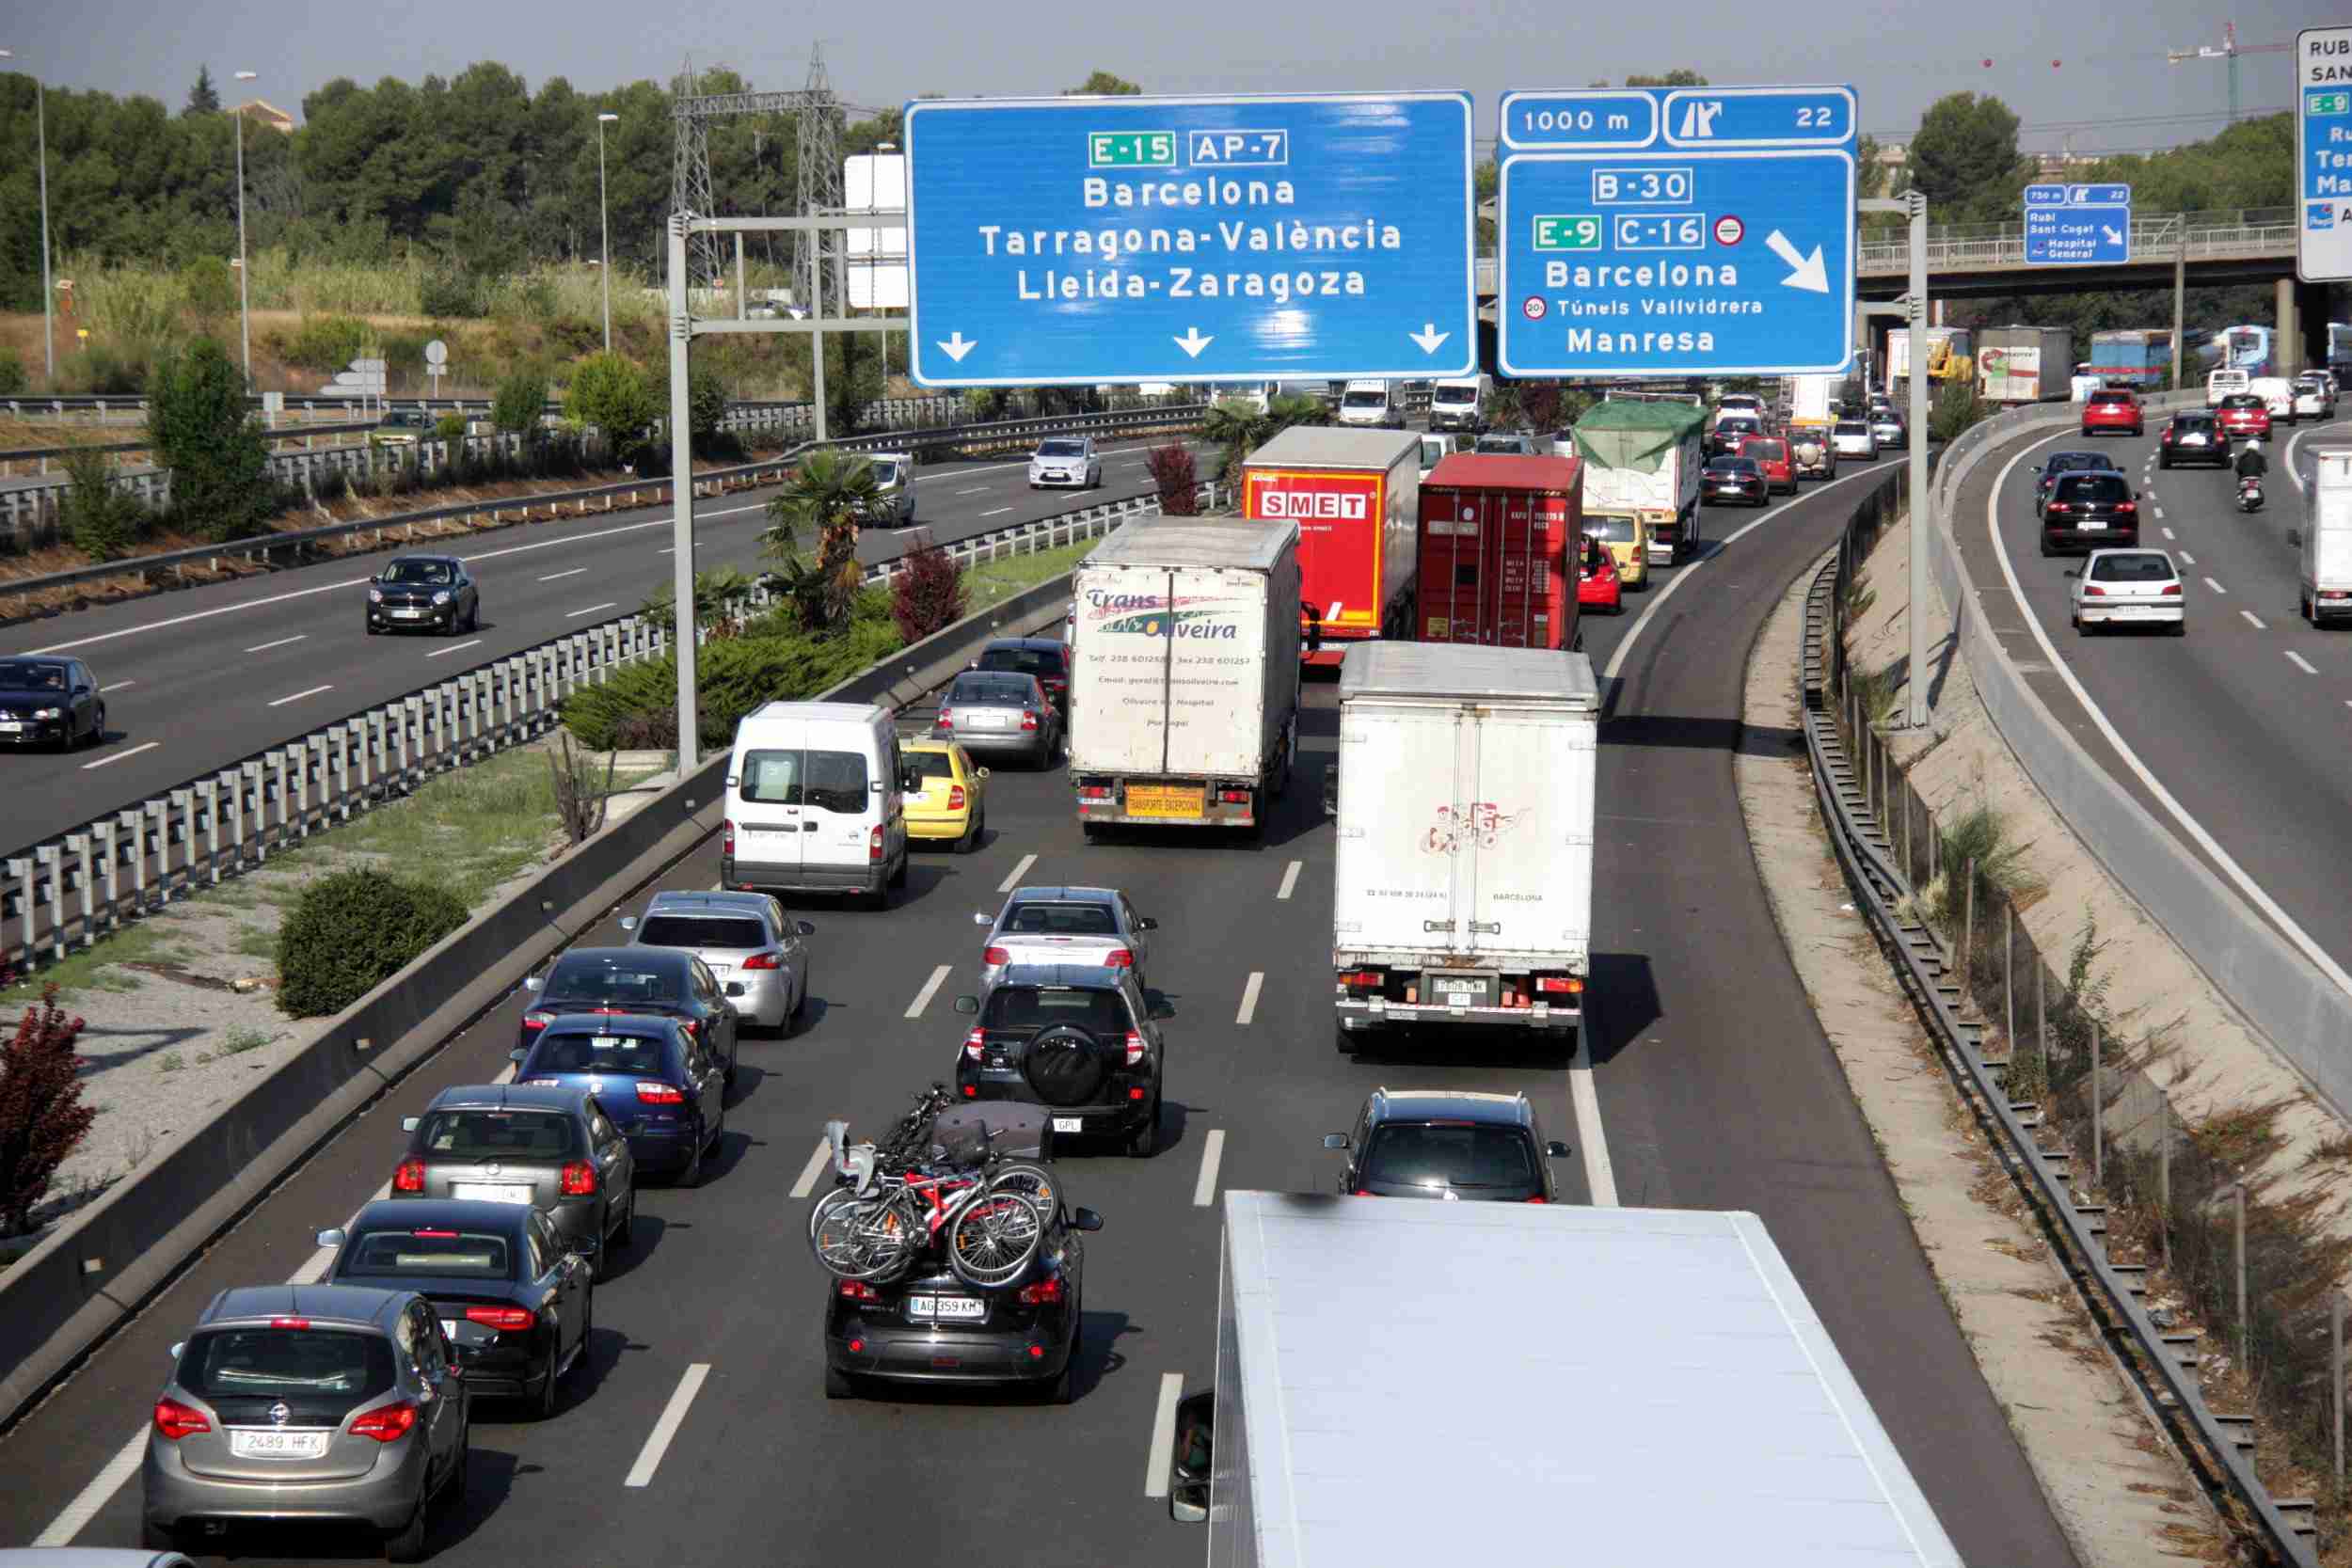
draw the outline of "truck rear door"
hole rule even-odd
[[[1151,773],[1160,770],[1167,745],[1168,688],[1171,641],[1166,632],[1172,575],[1166,567],[1090,566],[1082,577],[1076,610],[1082,631],[1074,642],[1072,679],[1074,725],[1072,767],[1089,771]]]
[[[1341,744],[1342,807],[1336,860],[1334,946],[1339,949],[1408,953],[1450,949],[1463,934],[1454,929],[1470,873],[1456,824],[1475,779],[1475,740],[1458,709],[1435,705],[1363,705],[1343,714]]]
[[[1465,724],[1460,767],[1471,776],[1452,821],[1462,866],[1455,906],[1462,915],[1455,949],[1500,964],[1514,956],[1573,954],[1581,966],[1588,947],[1592,887],[1597,724],[1581,716],[1500,707],[1486,709]]]

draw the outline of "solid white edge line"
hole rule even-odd
[[[425,657],[429,658],[436,658],[480,645],[484,640],[478,638],[443,647],[429,653]]]
[[[559,580],[573,576],[585,574],[590,568],[581,566],[540,577],[537,580],[541,582]]]
[[[1201,1164],[1193,1196],[1194,1207],[1208,1208],[1214,1200],[1225,1133],[1223,1129],[1212,1129],[1204,1136]]]
[[[1998,499],[2012,468],[2042,443],[2029,444],[2003,467],[1987,500],[1986,522],[2006,583],[2025,613],[2025,620],[2046,660],[2125,766],[2249,902],[2270,919],[2290,943],[2346,995],[2352,995],[2352,978],[2260,886],[2162,784],[2128,745],[2059,655],[2038,616],[2026,606],[2018,578],[1999,530]]]
[[[303,641],[308,640],[309,634],[298,634],[244,649],[243,652],[249,655],[270,650]]]
[[[1279,901],[1291,899],[1304,862],[1294,860],[1289,862],[1276,896]]]
[[[907,1019],[919,1019],[930,1001],[950,974],[952,965],[941,964],[936,966],[903,1015]]]
[[[1593,1019],[1588,997],[1584,1020],[1577,1030],[1576,1043],[1568,1071],[1571,1104],[1580,1133],[1579,1141],[1592,1206],[1612,1208],[1619,1204],[1613,1169],[1602,1129],[1589,1041]]]
[[[625,1486],[640,1489],[649,1484],[686,1415],[710,1370],[710,1363],[698,1362],[690,1364],[624,1481]]]
[[[1022,879],[1036,863],[1038,857],[1034,852],[1024,856],[998,886],[997,892],[1009,894],[1019,885]]]
[[[831,1152],[828,1139],[819,1138],[811,1156],[789,1193],[789,1196],[798,1200],[809,1196],[818,1177],[827,1165]]]
[[[2241,610],[2239,613],[2253,628],[2259,631],[2267,629],[2266,625],[2249,610]]]
[[[1241,1000],[1236,1019],[1236,1026],[1247,1026],[1252,1022],[1264,977],[1263,972],[1252,971],[1248,976]]]
[[[2305,673],[2314,675],[2319,673],[2318,670],[2295,650],[2284,650],[2284,657]]]
[[[272,707],[282,705],[333,689],[333,686],[331,682],[268,702],[266,705]]]
[[[107,766],[124,759],[159,747],[162,743],[158,741],[150,741],[134,746],[83,765],[81,770],[90,770]]]
[[[1176,1410],[1183,1398],[1184,1379],[1180,1372],[1162,1373],[1147,1465],[1147,1473],[1144,1491],[1147,1497],[1165,1498],[1168,1494],[1168,1474],[1172,1464]]]

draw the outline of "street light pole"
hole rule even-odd
[[[599,264],[602,285],[603,326],[603,344],[606,354],[612,351],[610,294],[609,213],[607,202],[606,166],[604,124],[618,121],[617,113],[599,113],[596,118],[599,163],[599,206],[601,243],[601,259]]]
[[[242,152],[242,128],[246,118],[240,105],[231,110],[236,122],[236,165],[241,342],[245,388],[248,395],[252,389],[249,326],[249,263],[247,258],[245,210],[245,182]],[[242,83],[257,80],[257,72],[238,71],[234,73],[235,81]]]
[[[45,118],[45,87],[38,73],[32,73],[36,84],[38,158],[40,195],[45,386],[54,391],[55,376],[53,311],[50,245],[46,191]],[[13,59],[13,51],[0,48],[0,59]]]

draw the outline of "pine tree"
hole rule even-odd
[[[218,92],[209,73],[209,67],[200,65],[199,76],[189,91],[186,108],[189,114],[218,112],[222,106]]]

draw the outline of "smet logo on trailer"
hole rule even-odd
[[[1260,511],[1266,520],[1317,521],[1322,520],[1357,521],[1369,517],[1369,498],[1361,493],[1275,489],[1264,492],[1260,499]]]

